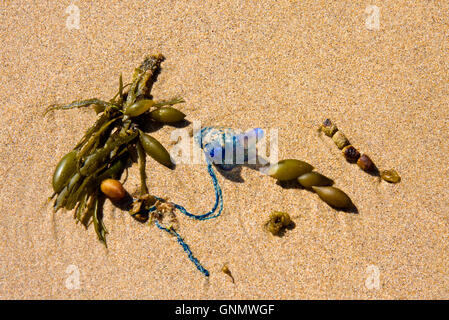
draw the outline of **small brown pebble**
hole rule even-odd
[[[390,183],[397,183],[401,181],[401,177],[399,175],[396,170],[392,169],[388,169],[390,170],[382,170],[380,173],[381,178],[386,181]]]
[[[330,119],[326,119],[323,123],[320,128],[323,133],[328,136],[331,137],[338,131],[338,128],[332,123]]]
[[[341,131],[337,131],[332,137],[332,139],[339,149],[343,149],[346,146],[350,144],[349,140],[346,137]]]
[[[349,146],[344,147],[342,151],[345,158],[348,162],[353,163],[357,162],[357,161],[360,157],[360,153],[358,152],[356,148],[351,145],[347,145]]]
[[[367,172],[371,172],[375,171],[376,167],[370,158],[365,154],[364,154],[362,155],[361,155],[357,162],[357,165],[363,170]]]
[[[103,193],[110,199],[114,201],[118,201],[122,199],[126,196],[126,192],[123,186],[120,181],[113,179],[106,179],[101,182],[100,188]]]

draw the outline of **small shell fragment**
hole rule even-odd
[[[328,136],[331,137],[338,131],[338,128],[332,123],[330,119],[325,119],[325,120],[321,126],[320,128],[323,133]]]
[[[346,137],[341,131],[337,131],[332,137],[332,139],[339,149],[343,149],[346,146],[350,144],[349,140]]]
[[[357,150],[356,148],[351,145],[348,145],[343,148],[342,152],[346,160],[351,163],[355,163],[360,158],[360,154]]]
[[[382,170],[380,173],[381,178],[386,181],[390,183],[397,183],[401,181],[401,177],[399,175],[396,170],[392,169],[388,169],[390,170]]]

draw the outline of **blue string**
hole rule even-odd
[[[196,220],[202,221],[212,219],[220,216],[223,210],[223,197],[221,188],[219,185],[217,177],[213,168],[213,166],[209,159],[206,156],[207,167],[209,175],[211,176],[215,194],[215,201],[213,206],[211,210],[207,213],[198,215],[191,213],[184,207],[178,204],[173,203],[176,209],[178,209],[182,213],[187,216]],[[195,140],[202,149],[203,147],[202,140],[201,138],[205,131],[209,131],[213,129],[213,127],[205,127],[196,135]],[[163,200],[162,198],[154,197],[158,200]],[[213,215],[216,211],[219,207],[219,212]]]
[[[212,179],[215,195],[215,202],[211,210],[204,214],[196,215],[191,213],[182,206],[174,203],[175,208],[176,208],[182,213],[187,216],[196,220],[203,220],[201,221],[212,219],[220,216],[223,210],[223,200],[222,191],[219,185],[217,177],[214,171],[213,166],[206,155],[206,160],[207,164],[208,172]],[[206,133],[213,129],[213,127],[203,127],[200,132],[196,134],[195,139],[196,143],[203,149],[202,138],[206,131]],[[213,215],[216,211],[219,206],[219,210],[217,214]]]
[[[208,212],[204,214],[198,215],[193,214],[186,210],[182,205],[174,204],[175,208],[176,208],[182,213],[187,216],[196,220],[207,220],[212,219],[217,217],[222,214],[223,208],[223,202],[222,191],[220,187],[216,176],[211,163],[208,163],[208,171],[212,179],[215,192],[215,202],[213,208]],[[219,205],[219,210],[217,214],[213,215],[216,211]]]
[[[173,203],[176,209],[178,209],[182,213],[190,218],[202,221],[212,219],[220,216],[223,210],[223,200],[222,191],[219,185],[217,177],[214,171],[213,166],[207,156],[206,158],[208,172],[212,179],[215,195],[215,201],[213,206],[211,210],[204,214],[196,215],[191,213],[182,206],[178,204]],[[155,219],[155,223],[158,228],[176,236],[178,242],[182,247],[187,254],[190,261],[194,263],[198,270],[208,277],[209,275],[209,271],[203,267],[196,257],[195,258],[190,248],[184,241],[180,235],[173,229],[169,229],[163,226]],[[212,127],[204,127],[194,139],[203,150],[202,137],[205,131],[209,131],[213,129]],[[153,206],[148,209],[148,213],[156,210],[156,206]],[[158,200],[163,201],[163,199],[158,197],[154,197]],[[214,215],[217,210],[219,208],[218,212]]]
[[[179,234],[173,229],[169,229],[159,224],[160,223],[156,220],[155,219],[155,223],[158,228],[176,236],[177,240],[178,243],[182,246],[184,250],[187,254],[189,259],[194,263],[198,270],[204,274],[207,278],[210,275],[208,270],[203,267],[200,263],[197,258],[195,258],[191,250],[188,245],[187,245]]]

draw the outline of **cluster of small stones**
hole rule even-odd
[[[327,136],[331,137],[334,142],[339,149],[342,150],[343,155],[349,163],[356,163],[364,171],[370,173],[377,173],[378,169],[369,156],[365,154],[361,154],[354,146],[352,146],[348,139],[345,135],[330,119],[326,119],[320,127],[320,130]],[[380,177],[384,180],[391,183],[397,183],[401,180],[398,174],[393,168],[389,170],[380,170]]]

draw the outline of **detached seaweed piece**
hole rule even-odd
[[[314,167],[306,162],[295,159],[284,159],[273,165],[268,169],[268,174],[280,182],[296,180],[300,185],[310,191],[317,193],[321,199],[329,205],[337,209],[348,209],[354,206],[349,197],[341,190],[332,186],[334,181],[317,172],[313,171]],[[276,224],[272,224],[269,228],[271,233],[275,234],[279,232],[278,228]]]
[[[235,283],[235,280],[227,264],[224,264],[222,267],[221,271],[225,274],[231,278],[232,283]]]
[[[291,225],[292,221],[289,214],[285,212],[275,211],[273,211],[270,215],[268,220],[264,225],[267,231],[268,231],[273,234],[273,235],[278,236],[283,233],[283,232],[287,227]]]
[[[107,231],[103,221],[102,209],[106,196],[115,203],[132,199],[118,180],[134,157],[137,150],[140,178],[140,194],[138,198],[127,203],[125,207],[138,222],[146,222],[151,213],[150,223],[154,222],[157,227],[168,232],[175,237],[201,272],[208,276],[208,271],[201,266],[175,229],[173,225],[166,227],[160,218],[166,213],[160,204],[163,200],[149,193],[147,185],[146,166],[146,154],[166,167],[174,168],[169,153],[159,141],[139,129],[139,124],[148,121],[163,123],[172,123],[184,120],[185,114],[171,106],[184,102],[182,98],[157,101],[152,98],[151,89],[164,57],[159,54],[146,57],[141,65],[135,69],[131,83],[124,85],[120,74],[118,92],[110,101],[104,101],[96,98],[78,101],[67,104],[58,104],[47,107],[44,115],[53,110],[63,110],[92,107],[98,115],[97,121],[86,132],[77,145],[60,160],[55,169],[52,182],[54,193],[51,198],[55,198],[53,206],[55,212],[60,209],[73,210],[75,219],[86,227],[92,222],[99,240],[106,246],[106,237]],[[181,206],[173,204],[172,207],[199,220],[205,220],[203,216],[198,216],[191,214]],[[222,199],[220,198],[220,214],[222,207]],[[125,93],[124,88],[129,88]]]

